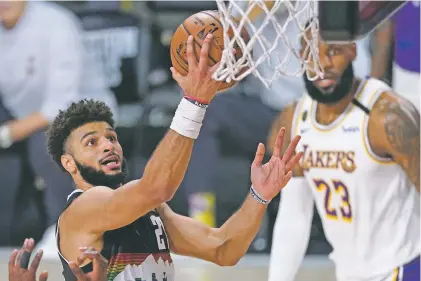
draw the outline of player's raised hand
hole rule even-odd
[[[269,201],[273,199],[288,182],[292,176],[292,169],[296,166],[303,155],[302,152],[295,154],[295,150],[301,137],[297,135],[291,142],[283,155],[281,155],[281,148],[282,150],[285,134],[285,128],[281,128],[278,134],[275,144],[272,156],[268,163],[261,165],[265,154],[265,146],[261,143],[259,143],[256,153],[256,155],[251,167],[251,182],[256,192],[265,200]]]
[[[11,255],[9,261],[8,267],[9,275],[9,281],[36,281],[36,273],[40,263],[42,256],[43,252],[40,250],[36,255],[34,259],[28,269],[28,266],[32,251],[33,251],[35,244],[34,239],[30,238],[25,240],[23,245],[20,250],[14,250]],[[38,281],[46,281],[48,278],[48,272],[45,271],[40,274]]]
[[[212,78],[212,74],[215,72],[219,65],[218,63],[211,67],[208,66],[208,56],[210,48],[210,45],[213,39],[213,34],[208,34],[205,39],[201,49],[199,61],[198,63],[196,59],[193,46],[194,42],[192,34],[189,36],[187,42],[187,49],[188,71],[186,76],[181,75],[174,67],[171,67],[172,76],[183,90],[186,96],[191,97],[200,102],[205,103],[209,103],[215,96],[221,81],[217,81]]]
[[[102,258],[99,252],[92,247],[80,247],[79,249],[81,253],[76,262],[69,262],[69,266],[71,270],[77,279],[77,281],[107,281],[107,268],[108,264],[107,261]],[[90,273],[85,273],[81,270],[80,266],[87,260],[91,260],[93,264],[93,269]]]

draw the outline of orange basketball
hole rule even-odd
[[[185,75],[188,73],[187,51],[187,40],[190,34],[194,36],[194,54],[198,62],[202,44],[207,34],[212,33],[214,38],[213,38],[210,49],[208,59],[208,65],[213,66],[221,60],[223,48],[224,48],[223,28],[219,19],[219,15],[218,11],[203,11],[193,15],[188,18],[178,27],[173,36],[170,49],[171,51],[171,59],[173,66],[180,74]],[[238,83],[238,81],[233,81],[229,83],[222,82],[217,92],[225,91]],[[241,33],[243,40],[247,43],[250,38],[247,31],[244,27]],[[240,59],[243,54],[240,48],[236,47],[235,57]],[[231,29],[229,32],[230,37],[234,36]]]

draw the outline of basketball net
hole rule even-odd
[[[271,1],[259,0],[242,1],[238,0],[216,0],[224,33],[224,49],[222,55],[221,64],[213,76],[214,80],[230,82],[234,80],[241,80],[251,73],[261,80],[265,86],[269,88],[274,80],[280,76],[301,76],[305,73],[310,81],[322,77],[323,70],[320,64],[318,52],[318,33],[319,25],[317,15],[317,8],[313,0],[275,0]],[[245,27],[250,35],[250,39],[247,43],[241,36],[241,30]],[[286,31],[292,24],[298,32],[295,36],[287,35]],[[298,46],[301,39],[306,41],[306,46],[301,56]],[[240,58],[236,57],[233,51],[234,48],[241,49],[243,54]],[[257,13],[260,20],[258,24],[254,21]],[[307,30],[311,34],[310,38],[305,37]],[[266,31],[269,27],[272,31],[268,36]],[[291,65],[297,65],[296,69],[291,69]],[[255,49],[259,49],[258,56]],[[261,71],[263,66],[266,71]]]

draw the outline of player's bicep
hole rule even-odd
[[[161,203],[165,202],[165,198],[161,198],[159,190],[147,184],[142,184],[141,180],[137,180],[128,183],[115,190],[101,186],[94,187],[86,191],[74,201],[65,213],[65,217],[66,221],[81,228],[86,232],[100,234],[106,231],[120,228],[129,224],[156,207]]]
[[[171,210],[171,208],[165,203],[158,206],[158,211],[164,224],[169,241],[171,251],[176,254],[193,257],[216,263],[217,263],[218,251],[219,247],[223,244],[223,240],[219,237],[217,229],[208,226],[201,222],[188,217],[177,214]]]
[[[369,135],[370,141],[374,143],[378,151],[389,156],[400,165],[419,192],[420,188],[420,115],[416,108],[409,102],[392,94],[386,93],[374,105],[370,119],[369,128]]]

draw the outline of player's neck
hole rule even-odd
[[[93,187],[93,185],[83,180],[74,179],[74,183],[77,189],[84,190],[82,191],[87,191],[89,189]]]
[[[317,122],[321,124],[330,124],[345,111],[354,98],[357,91],[361,82],[361,80],[354,78],[353,84],[350,91],[343,99],[338,102],[334,104],[327,104],[319,103],[317,104],[316,117]]]

